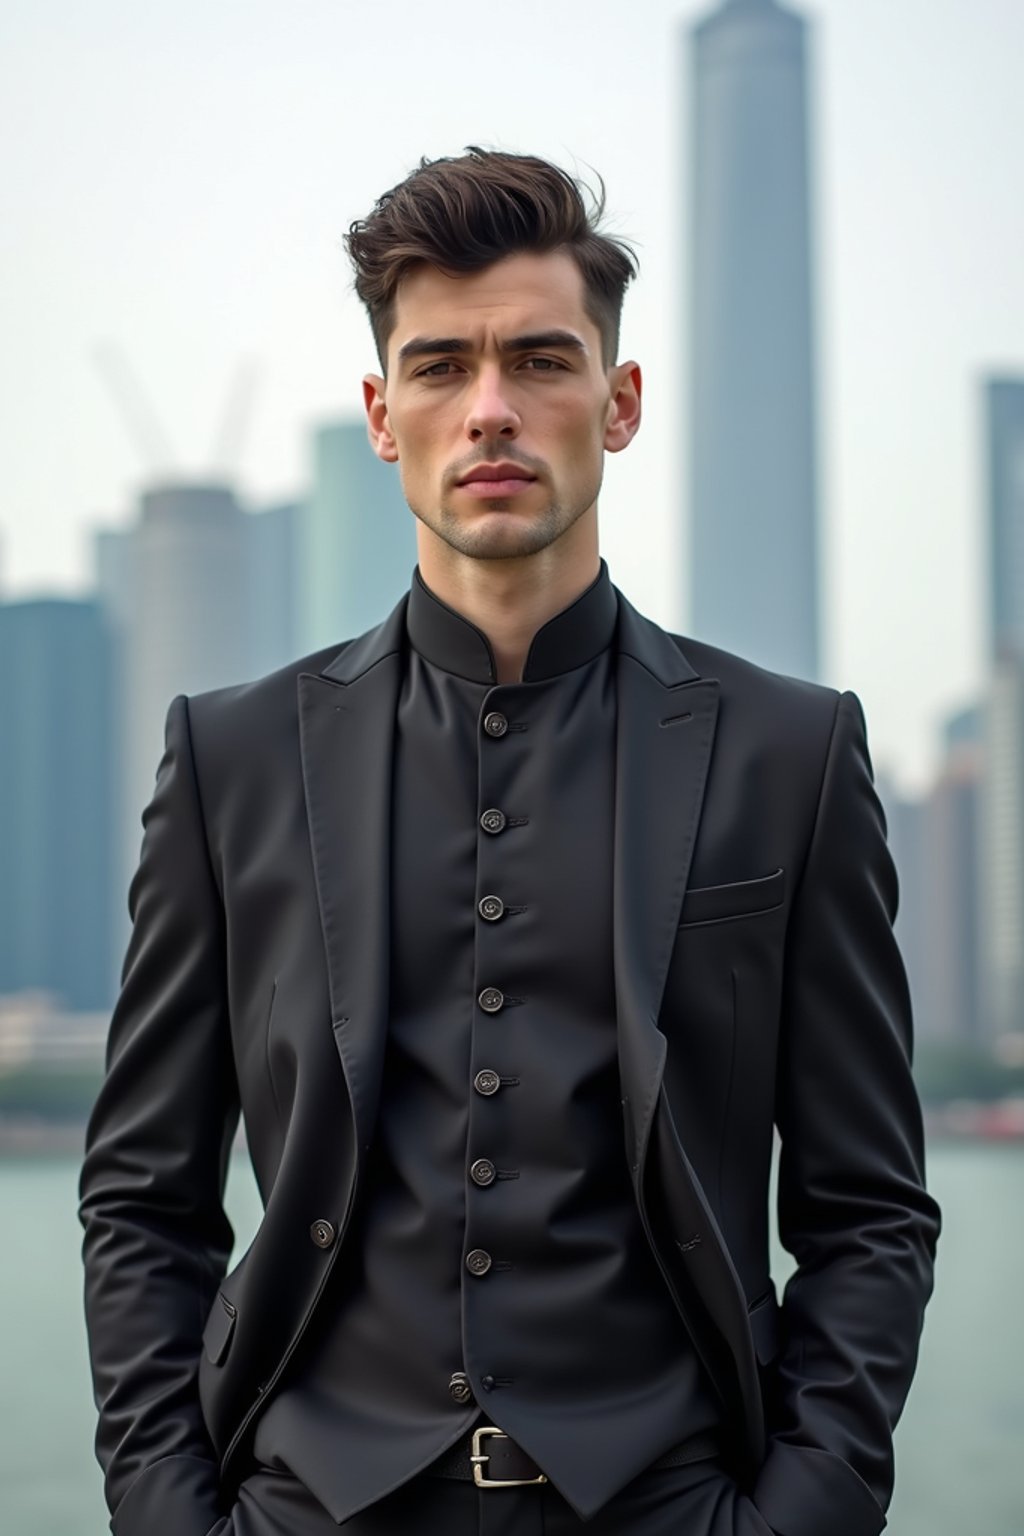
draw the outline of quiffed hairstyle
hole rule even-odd
[[[394,326],[396,294],[401,281],[414,267],[425,262],[451,275],[474,272],[514,253],[564,250],[574,258],[584,279],[585,311],[601,331],[603,362],[609,367],[617,357],[621,311],[626,287],[637,271],[636,256],[627,242],[597,231],[605,206],[605,188],[600,176],[598,194],[557,166],[540,158],[468,147],[464,156],[422,160],[404,181],[380,197],[369,217],[352,222],[344,242],[356,273],[355,289],[367,310],[381,366],[385,366],[388,339]]]

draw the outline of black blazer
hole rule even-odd
[[[736,1468],[768,1523],[790,1536],[876,1536],[892,1489],[891,1433],[912,1377],[940,1220],[923,1186],[921,1117],[909,1069],[911,1007],[892,927],[897,895],[857,697],[769,673],[725,652],[665,633],[620,596],[613,948],[623,1117],[620,1129],[645,1230],[671,1292],[726,1403]],[[245,1464],[255,1422],[305,1332],[343,1245],[371,1145],[387,1025],[391,744],[404,634],[404,598],[378,629],[250,684],[174,700],[129,902],[133,925],[110,1034],[107,1075],[90,1123],[81,1185],[88,1327],[100,1421],[97,1439],[116,1536],[206,1536]],[[232,1240],[221,1197],[240,1104],[266,1215],[249,1249],[225,1278]],[[799,1265],[779,1308],[768,1270],[768,1186],[774,1123],[780,1134],[779,1229]]]

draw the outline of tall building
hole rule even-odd
[[[990,666],[987,692],[982,711],[983,772],[980,801],[977,874],[979,898],[979,977],[982,1017],[990,1035],[1024,1030],[1024,714],[1024,376],[992,375],[983,381],[988,553],[988,576],[985,609],[990,616]]]
[[[112,831],[111,879],[103,896],[109,912],[114,951],[112,982],[115,995],[128,934],[127,885],[138,859],[141,808],[129,795],[129,688],[131,645],[137,619],[137,595],[133,563],[135,548],[134,533],[131,528],[103,528],[93,534],[94,588],[104,615],[110,639],[111,698],[109,716],[111,742],[115,745],[109,756],[108,774],[115,819]]]
[[[993,657],[1015,656],[1024,659],[1024,377],[990,377],[984,382],[990,585],[991,589],[991,647]]]
[[[250,522],[229,488],[220,485],[170,484],[148,489],[142,494],[138,520],[126,529],[102,532],[96,543],[98,589],[115,637],[115,676],[118,681],[117,715],[119,820],[114,895],[119,927],[114,939],[122,949],[128,933],[126,890],[138,861],[142,835],[141,814],[152,795],[156,771],[163,750],[165,717],[171,698],[253,678]]]
[[[978,991],[978,816],[984,759],[979,708],[973,706],[949,716],[943,726],[943,757],[937,777],[924,796],[904,798],[884,773],[877,774],[876,785],[886,813],[889,847],[899,876],[899,902],[895,930],[908,975],[916,1035],[919,1040],[975,1041],[985,1032]]]
[[[924,1036],[932,1031],[929,998],[928,896],[925,869],[925,832],[926,804],[923,799],[904,796],[883,769],[879,769],[875,776],[876,789],[885,813],[888,845],[897,871],[899,895],[895,931],[908,978],[916,1033]]]
[[[300,539],[298,636],[300,652],[312,651],[356,635],[378,623],[408,587],[417,558],[413,515],[404,501],[397,466],[382,463],[369,445],[364,421],[355,419],[323,426],[315,432],[313,442],[313,481]]]
[[[923,867],[925,891],[927,982],[922,996],[928,1034],[945,1040],[977,1041],[985,1036],[985,1021],[980,1010],[978,976],[978,819],[984,757],[979,743],[966,740],[947,741],[947,753],[923,811]]]
[[[301,503],[290,502],[272,506],[246,516],[250,560],[249,587],[250,620],[246,677],[257,677],[281,667],[301,653],[298,635],[298,546],[304,509]]]
[[[692,146],[689,240],[691,252],[691,629],[695,635],[786,673],[815,679],[819,668],[816,412],[808,134],[807,31],[805,21],[773,0],[728,0],[691,30]]]
[[[113,869],[111,767],[115,749],[111,725],[112,688],[110,635],[97,602],[49,598],[0,604],[0,994],[39,990],[55,995],[70,1012],[101,1010],[112,1004],[113,940],[110,905],[96,896],[109,890]]]
[[[997,1036],[1024,1030],[1024,657],[1005,656],[994,664],[984,708],[984,755],[979,807],[978,872],[979,910],[979,960],[981,1007],[987,1033]]]

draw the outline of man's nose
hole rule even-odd
[[[466,421],[467,434],[473,441],[501,436],[509,439],[517,436],[521,426],[521,421],[517,411],[510,401],[506,383],[499,369],[483,369],[478,377],[469,405]]]

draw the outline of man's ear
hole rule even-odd
[[[367,374],[362,381],[363,394],[367,420],[368,437],[375,453],[383,461],[391,463],[397,462],[399,456],[390,424],[385,398],[385,379],[379,375]]]
[[[639,429],[641,418],[642,375],[639,365],[631,360],[611,368],[609,375],[611,399],[604,437],[604,448],[611,452],[619,452],[630,443]]]

